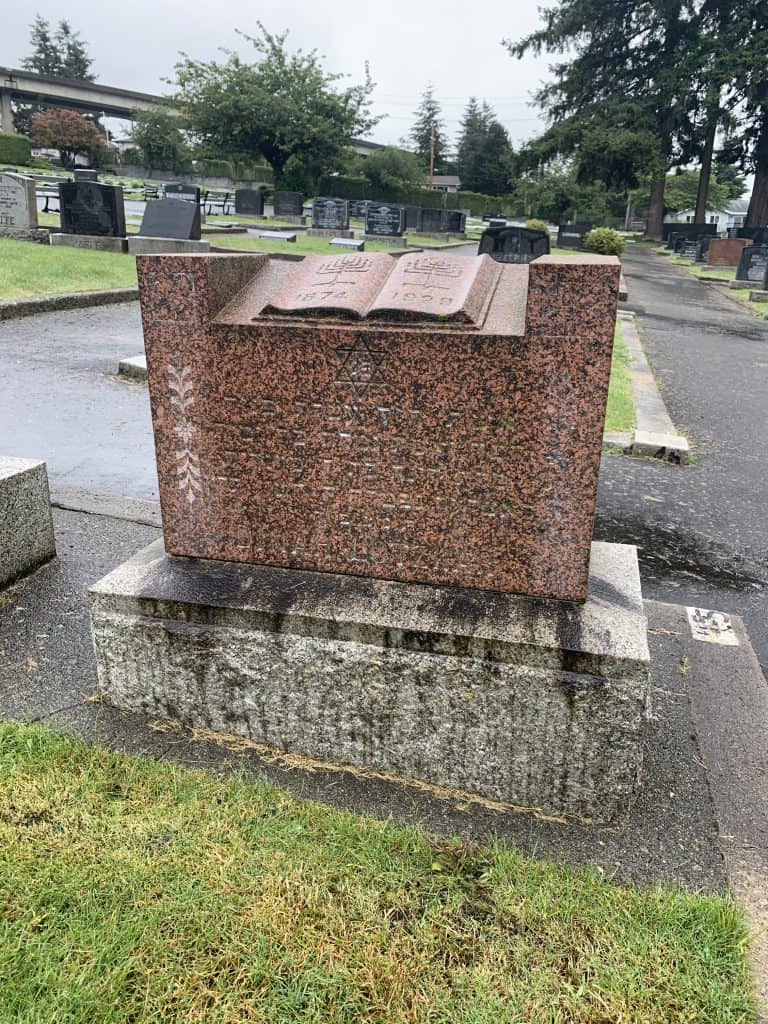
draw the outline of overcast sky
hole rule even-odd
[[[366,59],[377,87],[374,95],[375,113],[388,115],[370,136],[382,143],[396,143],[409,131],[423,88],[431,81],[441,105],[452,145],[468,96],[475,95],[490,102],[516,144],[538,133],[543,124],[530,104],[530,93],[547,75],[548,58],[513,60],[501,45],[502,37],[519,38],[538,25],[537,0],[480,0],[475,4],[450,0],[428,4],[420,0],[318,0],[260,0],[224,0],[203,4],[188,0],[124,0],[115,4],[98,0],[32,0],[32,4],[9,3],[4,13],[0,45],[0,65],[18,67],[29,50],[29,25],[36,12],[54,22],[65,16],[86,42],[97,78],[104,84],[153,93],[167,90],[162,79],[170,76],[179,50],[199,59],[217,58],[218,47],[237,49],[245,56],[252,47],[234,33],[235,27],[255,34],[257,16],[271,32],[289,28],[292,47],[317,48],[325,57],[328,70],[350,73],[353,83],[362,79]],[[119,121],[109,125],[120,133]]]

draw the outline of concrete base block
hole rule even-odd
[[[49,244],[49,230],[44,228],[30,228],[17,230],[0,229],[0,237],[9,238],[12,240],[32,242],[43,244]]]
[[[323,237],[332,238],[336,237],[341,238],[354,238],[354,231],[350,229],[346,230],[323,229],[317,228],[308,228],[305,234],[309,237]]]
[[[729,282],[729,288],[742,290],[746,289],[750,289],[754,287],[755,282],[747,280],[733,280]]]
[[[458,232],[432,232],[418,231],[414,229],[414,234],[419,237],[431,239],[447,243],[451,241],[457,241],[466,240],[466,233]]]
[[[146,358],[146,354],[142,353],[133,357],[128,357],[121,360],[118,365],[118,374],[124,376],[132,378],[136,380],[147,381],[148,377]]]
[[[759,289],[750,291],[749,296],[750,301],[758,303],[764,303],[768,302],[768,290]]]
[[[484,591],[451,589],[246,564],[168,557],[159,540],[113,571],[90,590],[91,617],[100,689],[105,699],[121,708],[231,734],[324,762],[370,767],[385,773],[467,791],[511,804],[608,822],[628,809],[638,782],[649,693],[649,654],[635,547],[597,542],[592,546],[590,597],[583,605],[531,599]]]
[[[49,238],[51,245],[63,245],[101,251],[118,252],[127,252],[127,242],[125,238],[110,236],[95,236],[76,234],[50,233]]]
[[[133,254],[180,253],[205,253],[210,252],[210,242],[203,240],[193,240],[161,238],[145,236],[129,236],[127,240],[128,252]]]
[[[636,430],[631,450],[633,455],[638,455],[659,458],[669,462],[684,464],[688,462],[690,453],[688,441],[681,435],[666,433],[656,433],[648,431]]]
[[[46,468],[45,463],[37,460],[0,457],[0,588],[6,586],[55,556],[56,552]]]
[[[393,247],[400,247],[405,248],[409,244],[405,236],[392,236],[374,235],[365,233],[363,237],[366,242],[377,242],[384,243]]]
[[[275,215],[270,219],[273,223],[280,224],[284,224],[296,226],[305,226],[307,219],[306,215]]]

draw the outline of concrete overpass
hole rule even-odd
[[[83,112],[102,113],[108,117],[131,119],[134,109],[147,110],[167,102],[162,97],[79,80],[40,74],[19,69],[0,67],[0,128],[7,132],[14,132],[11,105],[12,100],[49,106],[63,106]],[[168,112],[177,113],[172,107]]]

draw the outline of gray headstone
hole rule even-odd
[[[64,234],[124,237],[126,233],[123,194],[121,187],[102,185],[96,182],[87,181],[59,182],[59,197],[61,229]]]
[[[87,181],[98,182],[98,171],[91,169],[76,169],[74,171],[74,181]]]
[[[189,240],[201,240],[201,225],[200,208],[197,203],[173,199],[147,201],[139,233],[140,236]]]
[[[37,228],[36,190],[34,181],[30,178],[12,173],[0,172],[0,234],[29,230]]]
[[[273,207],[275,217],[284,216],[301,216],[303,213],[303,199],[300,193],[282,190],[278,190],[274,192]]]
[[[318,197],[313,200],[312,209],[312,228],[322,229],[345,230],[349,228],[349,205],[346,200],[326,197]]]

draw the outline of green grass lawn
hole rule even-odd
[[[620,323],[617,323],[614,339],[614,346],[604,431],[611,433],[624,433],[632,431],[636,424],[634,399],[629,366],[630,358],[628,351],[622,340]]]
[[[0,1020],[28,1024],[182,1024],[278,1024],[497,1024],[525,1022],[590,1024],[661,1024],[667,1022],[730,1024],[753,1022],[741,913],[728,898],[616,885],[596,873],[527,859],[505,845],[481,847],[435,839],[414,828],[406,829],[296,799],[272,786],[237,778],[226,780],[85,745],[40,729],[0,724]]]
[[[0,237],[0,301],[77,291],[98,290],[136,286],[135,257],[124,254],[93,251],[64,246],[56,247],[12,240]]]

